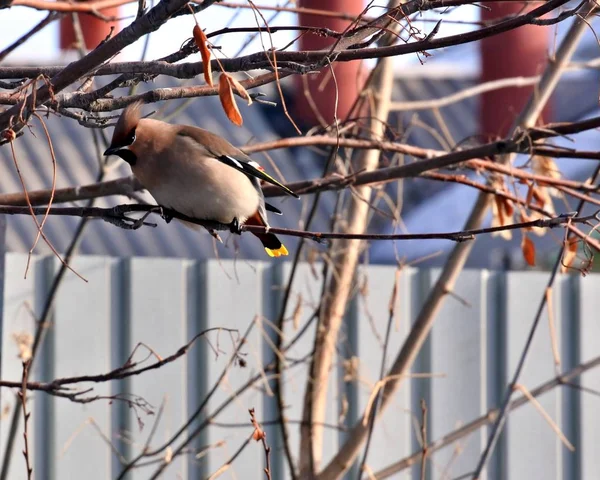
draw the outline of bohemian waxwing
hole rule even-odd
[[[268,226],[266,210],[281,214],[275,207],[265,203],[259,180],[263,180],[277,186],[288,194],[297,198],[296,194],[264,172],[263,168],[223,138],[201,128],[183,125],[174,125],[148,118],[141,118],[141,101],[128,106],[120,116],[114,131],[110,146],[103,155],[117,155],[130,164],[133,173],[159,204],[193,218],[230,224],[235,231],[243,224]],[[287,255],[288,251],[275,235],[270,233],[256,233],[269,256],[276,257]]]

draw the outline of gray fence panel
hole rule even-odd
[[[553,295],[553,301],[557,314],[556,321],[560,324],[558,332],[560,333],[558,340],[561,356],[558,368],[561,372],[570,370],[579,364],[580,351],[579,342],[580,310],[579,306],[578,279],[576,275],[558,277],[555,282],[557,289]],[[561,427],[564,434],[575,447],[575,451],[571,451],[561,443],[562,478],[580,478],[581,449],[580,426],[580,392],[575,388],[564,387],[557,390],[561,399]],[[581,379],[574,379],[575,384]]]
[[[366,279],[365,290],[359,297],[356,327],[358,342],[358,403],[357,416],[364,414],[369,400],[379,379],[379,375],[383,353],[382,349],[389,317],[389,309],[396,272],[396,268],[385,266],[374,266],[360,270],[360,282]],[[405,378],[398,393],[389,403],[373,433],[366,464],[371,471],[375,472],[389,465],[393,459],[401,458],[411,453],[411,437],[413,433],[413,425],[411,407],[411,378]],[[385,371],[388,370],[405,339],[412,320],[414,301],[411,295],[419,286],[418,272],[408,268],[402,270],[398,283],[398,291],[395,303],[395,312],[391,327]],[[396,478],[410,478],[410,469]]]
[[[239,330],[239,334],[224,332],[210,334],[210,345],[204,340],[198,346],[202,349],[207,369],[197,373],[206,376],[206,386],[211,390],[226,367],[234,350],[234,342],[244,334],[252,322],[256,322],[240,351],[240,357],[247,363],[243,367],[236,360],[207,404],[206,414],[212,414],[242,386],[261,372],[263,340],[262,297],[262,264],[258,262],[208,261],[201,269],[202,274],[197,284],[207,290],[202,313],[204,328],[222,327]],[[248,410],[254,407],[257,420],[261,422],[263,418],[263,393],[266,377],[263,377],[241,395],[234,395],[234,400],[215,417],[203,440],[210,449],[198,462],[206,474],[214,473],[245,443],[253,431]],[[262,476],[264,453],[262,444],[251,441],[229,469],[222,474],[220,478],[231,479],[258,478]],[[215,349],[220,350],[217,356]]]
[[[600,276],[593,275],[579,281],[580,334],[579,338],[580,362],[586,362],[599,355],[600,345]],[[600,438],[600,410],[597,396],[583,393],[580,396],[580,417],[581,461],[580,474],[583,479],[600,478],[600,456],[599,452]],[[579,383],[583,386],[597,391],[600,387],[600,372],[596,369],[582,375]]]
[[[496,272],[482,271],[482,277],[485,302],[481,314],[486,320],[486,336],[481,340],[486,342],[487,357],[486,364],[487,385],[482,383],[482,394],[486,396],[488,411],[499,406],[504,398],[506,390],[507,378],[506,370],[508,366],[506,360],[507,349],[506,344],[506,275],[502,272]],[[505,478],[505,469],[506,465],[505,458],[505,436],[502,432],[486,468],[483,473],[489,480],[493,480]],[[491,424],[488,428],[484,428],[476,435],[482,435],[485,445],[492,429]]]
[[[235,363],[203,411],[191,424],[192,431],[210,414],[212,424],[167,468],[164,478],[205,478],[220,468],[253,433],[247,409],[254,408],[259,422],[278,420],[268,379],[260,370],[265,358],[272,358],[273,327],[290,270],[289,263],[206,262],[172,259],[145,259],[119,260],[91,256],[77,259],[73,266],[90,281],[86,284],[69,272],[58,294],[45,345],[31,375],[34,380],[106,372],[120,365],[139,341],[162,357],[175,353],[197,333],[211,327],[235,328],[242,335],[250,324],[256,322],[240,353],[246,366]],[[419,449],[416,429],[420,420],[419,398],[427,399],[430,441],[439,438],[497,405],[516,366],[548,278],[545,272],[507,274],[466,271],[461,275],[454,293],[462,300],[448,297],[412,373],[444,373],[444,378],[405,380],[375,429],[366,465],[375,472]],[[149,448],[160,447],[197,410],[229,361],[237,335],[219,331],[199,340],[184,357],[158,370],[120,382],[94,385],[90,394],[106,395],[126,391],[148,400],[155,415],[141,414],[142,428],[133,410],[118,402],[96,402],[84,406],[40,393],[30,394],[30,439],[37,478],[112,478],[122,468],[92,423],[131,458],[144,448],[154,421],[159,423]],[[565,386],[542,395],[538,401],[578,448],[575,454],[568,452],[537,410],[529,404],[510,414],[505,434],[490,465],[489,480],[504,478],[584,479],[600,478],[598,397]],[[322,463],[327,463],[346,438],[338,425],[352,425],[364,411],[379,371],[395,267],[367,266],[359,272],[360,291],[351,302],[338,343],[328,392]],[[22,368],[13,334],[34,331],[35,322],[25,305],[30,305],[35,315],[40,315],[57,262],[55,258],[34,258],[26,281],[23,276],[27,255],[6,255],[1,366],[3,379],[20,381]],[[599,354],[600,276],[560,277],[553,290],[554,318],[564,371]],[[401,274],[394,322],[388,352],[388,369],[436,276],[436,271],[404,269]],[[321,266],[300,265],[286,314],[284,344],[290,341],[315,312],[321,296]],[[452,446],[431,455],[427,479],[452,478],[472,470],[489,433],[483,428],[462,440],[458,456]],[[520,382],[530,389],[556,376],[546,311],[542,318]],[[296,462],[308,364],[286,370],[283,383],[291,451]],[[262,445],[252,441],[220,479],[262,478],[265,459]],[[278,426],[267,426],[274,478],[287,478]],[[315,321],[286,355],[288,365],[309,354],[314,343]],[[9,479],[26,478],[22,435],[17,436]],[[600,372],[584,373],[581,385],[600,390]],[[15,391],[2,389],[2,410],[10,411],[15,402]],[[215,415],[232,394],[254,377],[259,380]],[[419,465],[392,477],[407,480],[421,477]],[[0,447],[4,453],[9,419],[5,413],[1,420]],[[158,465],[135,470],[131,478],[148,478]],[[176,450],[186,439],[187,431],[171,445]],[[139,347],[135,360],[150,355],[144,347]],[[164,400],[164,412],[157,420],[158,409]],[[346,478],[357,478],[356,466]]]
[[[486,391],[488,370],[487,359],[487,320],[485,314],[487,301],[494,301],[487,298],[486,283],[479,271],[463,271],[451,296],[446,300],[437,318],[431,334],[431,372],[435,374],[444,374],[443,378],[434,377],[429,381],[431,389],[431,402],[428,406],[429,432],[431,438],[437,439],[484,414],[487,409]],[[431,469],[431,478],[447,477],[453,478],[472,471],[477,462],[485,440],[484,431],[480,430],[458,442],[434,454],[427,467]],[[432,285],[437,277],[432,278]]]
[[[185,299],[188,262],[172,259],[132,259],[130,266],[130,338],[130,352],[137,348],[133,360],[141,360],[149,356],[155,362],[155,354],[163,358],[174,353],[187,342],[187,303]],[[165,443],[186,420],[187,394],[185,362],[181,360],[165,365],[151,374],[131,377],[130,392],[146,401],[157,414],[149,417],[140,411],[138,416],[143,423],[138,423],[134,408],[129,410],[131,415],[129,437],[131,444],[131,450],[135,455],[145,448],[154,422],[158,422],[155,433],[149,445],[151,449]],[[169,468],[170,475],[174,476],[180,475],[185,478],[187,474],[187,462],[181,457],[173,460]],[[155,464],[150,467],[135,469],[132,478],[145,479],[157,468]],[[161,417],[157,415],[161,404],[163,409]]]
[[[0,319],[5,307],[3,305],[4,301],[5,270],[6,248],[6,216],[2,216],[0,219]],[[2,350],[0,350],[0,378],[3,378],[2,363]],[[0,321],[0,342],[2,342],[2,338],[4,338],[2,321]],[[0,413],[1,411],[2,401],[3,397],[0,391]],[[0,422],[0,439],[1,437],[1,432],[3,428],[2,422]]]
[[[313,315],[316,311],[321,295],[321,280],[322,268],[319,264],[312,266],[302,263],[298,268],[286,315],[285,332],[286,344],[290,341]],[[305,397],[306,377],[310,365],[303,364],[294,367],[283,374],[283,384],[284,396],[287,407],[284,413],[289,421],[288,427],[290,448],[296,465],[299,448],[300,428]],[[339,416],[338,408],[340,391],[337,376],[337,367],[335,357],[327,392],[325,423],[331,425],[337,425]],[[304,359],[312,350],[315,336],[316,318],[312,324],[297,343],[286,353],[288,363],[293,359]],[[338,444],[338,432],[332,428],[325,428],[323,434],[323,454],[320,465],[326,464],[336,452]],[[290,264],[285,264],[281,278],[282,282],[277,288],[285,288],[290,272]]]
[[[71,267],[87,279],[87,284],[73,274],[67,274],[58,292],[55,305],[54,344],[54,374],[58,377],[64,377],[105,373],[111,369],[111,305],[118,292],[114,292],[111,285],[112,271],[117,261],[104,257],[76,258]],[[54,398],[54,438],[50,440],[55,446],[56,478],[69,478],[84,477],[89,480],[110,478],[111,474],[111,451],[100,433],[111,439],[111,416],[109,400],[103,400],[84,405],[74,404],[59,398]],[[108,396],[112,393],[110,383],[91,384],[80,385],[81,389],[94,388],[90,392],[81,397]]]
[[[22,377],[22,363],[20,359],[15,335],[33,335],[36,327],[36,318],[40,315],[44,302],[51,259],[33,257],[26,280],[24,276],[27,259],[27,255],[11,254],[6,256],[5,272],[7,280],[4,287],[4,301],[2,351],[2,371],[3,379],[15,381],[20,381]],[[47,418],[34,413],[29,423],[29,440],[32,450],[36,451],[34,468],[48,469],[49,450],[50,446],[46,435],[48,431],[46,422]],[[0,450],[4,455],[9,427],[14,406],[17,400],[16,391],[9,392],[5,390],[2,396],[3,427],[0,433]],[[27,478],[24,459],[22,454],[23,446],[23,436],[17,435],[13,450],[9,478],[17,480]],[[30,379],[43,380],[48,372],[48,365],[52,364],[51,358],[47,358],[48,348],[44,350],[30,373]],[[31,394],[28,406],[31,412],[44,412],[51,400],[46,396],[36,396],[31,402]],[[22,431],[22,416],[19,410],[19,431]],[[40,450],[34,447],[40,444]]]
[[[561,478],[562,469],[560,452],[561,446],[559,439],[533,405],[525,405],[510,415],[507,424],[507,478],[535,478],[554,479]],[[542,272],[528,273],[508,273],[507,284],[507,361],[509,378],[511,378],[516,367],[548,279],[548,274]],[[548,319],[547,309],[543,314],[530,350],[519,382],[529,389],[555,376],[555,368]],[[545,411],[560,425],[561,421],[561,398],[559,390],[554,390],[537,399]],[[560,335],[560,317],[554,304],[554,318],[558,335]],[[554,297],[559,297],[559,285],[554,292]]]

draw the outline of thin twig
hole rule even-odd
[[[243,336],[237,344],[235,349],[220,376],[216,381],[211,389],[203,399],[201,403],[182,426],[165,442],[160,446],[150,451],[142,451],[129,462],[123,469],[117,478],[117,480],[124,478],[127,473],[136,466],[142,458],[157,455],[169,448],[181,435],[183,435],[204,410],[209,401],[218,389],[229,371],[239,357],[240,350],[245,343],[248,336],[256,323],[256,319],[251,322]],[[173,451],[173,458],[179,455],[188,444],[206,427],[207,423],[204,422],[188,434],[183,444]],[[159,475],[166,468],[166,464],[162,464],[157,471],[155,475]],[[261,378],[259,376],[254,378]]]
[[[243,451],[250,443],[253,438],[252,433],[245,441],[231,457],[216,471],[208,477],[208,480],[213,480],[217,478],[225,472],[230,469],[232,465],[235,460]]]
[[[422,416],[421,419],[421,429],[420,431],[421,435],[422,449],[421,462],[420,479],[425,480],[426,474],[426,461],[428,452],[427,431],[427,408],[425,400],[421,399],[420,403]]]
[[[43,239],[54,255],[58,258],[62,265],[66,267],[82,280],[86,282],[88,281],[72,268],[58,252],[47,237],[43,230],[43,224],[40,224],[34,213],[34,208],[29,200],[28,193],[17,159],[13,137],[10,141],[11,152],[16,171],[23,190],[23,193],[26,201],[27,207],[25,207],[28,213],[34,221],[38,233]],[[31,255],[29,255],[27,264],[24,276],[26,277],[28,270]],[[46,218],[50,211],[51,210],[45,208],[43,214]]]
[[[566,437],[560,429],[556,423],[550,416],[543,408],[539,402],[533,397],[529,391],[524,385],[520,384],[515,384],[513,388],[516,391],[520,391],[534,407],[542,416],[556,434],[561,441],[571,452],[575,452],[575,447],[573,445]]]
[[[500,412],[498,408],[493,408],[478,418],[445,435],[437,440],[430,443],[428,447],[429,456],[430,455],[464,438],[496,420]],[[531,397],[538,397],[560,386],[572,386],[571,381],[584,373],[600,366],[600,355],[586,362],[578,365],[572,369],[541,384],[530,391]],[[422,453],[421,448],[412,454],[398,461],[375,473],[376,479],[384,479],[396,474],[415,464],[421,459]],[[529,403],[528,399],[524,395],[511,401],[508,410],[511,412]]]
[[[23,369],[21,387],[18,395],[19,395],[21,405],[24,424],[23,429],[24,448],[23,453],[25,460],[27,475],[28,480],[31,480],[33,470],[30,455],[29,442],[28,427],[30,415],[27,411],[26,401],[27,403],[27,384],[31,360],[29,359],[24,361],[22,365]]]
[[[265,454],[265,461],[266,465],[264,469],[267,480],[271,480],[271,465],[270,460],[271,448],[267,443],[266,436],[266,432],[262,429],[255,416],[255,412],[254,408],[250,408],[249,412],[251,419],[251,423],[254,428],[253,437],[254,440],[263,442],[262,443]]]
[[[193,344],[200,338],[213,331],[219,331],[238,332],[238,330],[221,327],[213,327],[202,331],[197,334],[189,341],[174,353],[164,358],[159,358],[154,362],[145,366],[140,366],[148,357],[141,361],[133,361],[131,357],[121,366],[106,373],[59,378],[48,382],[28,382],[25,386],[28,390],[37,391],[42,391],[50,393],[57,392],[65,392],[67,386],[82,383],[102,383],[114,380],[118,380],[142,374],[146,372],[158,369],[165,365],[170,363],[185,355]],[[19,382],[0,380],[0,386],[14,388],[21,386]],[[87,390],[83,392],[75,392],[76,396],[91,391]]]
[[[379,377],[379,384],[383,385],[386,368],[387,352],[391,335],[391,328],[395,318],[399,287],[399,283],[401,270],[398,268],[395,275],[394,282],[388,308],[388,319],[382,353]],[[367,463],[368,454],[376,416],[381,399],[382,390],[380,387],[378,390],[376,403],[367,417],[369,424],[369,430],[365,444],[365,447],[359,472],[363,472]]]
[[[570,212],[546,219],[538,219],[530,221],[491,227],[451,232],[404,234],[371,234],[328,232],[316,232],[283,228],[267,227],[251,225],[244,225],[240,227],[241,232],[268,233],[311,239],[318,243],[331,239],[368,240],[378,241],[389,240],[405,241],[412,240],[443,239],[456,242],[462,242],[470,240],[479,235],[503,231],[535,227],[540,228],[554,228],[571,223],[575,224],[580,223],[587,224],[591,221],[598,220],[600,212],[586,216],[576,216],[577,212]],[[154,205],[132,204],[125,204],[112,207],[103,208],[99,207],[54,207],[48,215],[63,216],[70,216],[102,219],[121,228],[137,230],[143,226],[155,226],[144,221],[145,217],[138,219],[128,217],[126,213],[156,213],[199,225],[216,230],[231,230],[231,225],[189,217],[174,210]],[[42,214],[46,212],[46,207],[0,206],[0,214],[17,215],[31,215]]]

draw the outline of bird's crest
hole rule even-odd
[[[113,136],[113,145],[118,145],[130,137],[135,130],[139,122],[143,105],[143,101],[138,100],[125,108],[117,122]]]

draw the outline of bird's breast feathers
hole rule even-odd
[[[177,148],[159,158],[147,158],[133,167],[133,172],[149,191],[159,204],[176,210],[184,214],[198,219],[213,220],[228,224],[235,218],[242,222],[255,213],[259,206],[259,193],[246,175],[194,149],[186,148]]]

